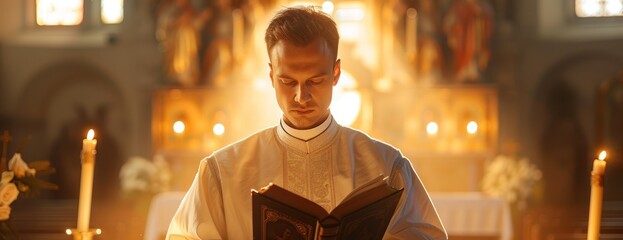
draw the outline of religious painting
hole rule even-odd
[[[266,18],[265,9],[273,5],[273,0],[248,1],[219,0],[213,1],[185,0],[158,0],[154,5],[154,13],[156,25],[155,36],[162,50],[163,56],[163,70],[167,83],[173,86],[189,87],[204,86],[216,86],[223,87],[230,83],[240,71],[234,71],[246,62],[257,60],[255,55],[264,54],[263,44],[257,45],[260,31],[255,31],[256,25]],[[266,26],[258,26],[261,30]]]
[[[613,190],[608,192],[608,198],[620,200],[623,199],[623,193],[617,189],[623,180],[622,174],[623,172],[623,73],[603,83],[597,96],[598,109],[597,118],[597,141],[599,149],[603,149],[607,151],[607,161],[606,176],[604,186],[607,190],[609,188]]]
[[[488,70],[494,56],[493,41],[497,20],[507,21],[509,17],[507,1],[501,0],[404,0],[395,2],[393,7],[399,14],[399,19],[394,21],[395,35],[399,47],[405,50],[407,66],[411,66],[414,73],[414,78],[417,83],[426,85],[435,84],[453,84],[490,82]]]
[[[598,94],[599,114],[599,118],[598,126],[599,132],[598,134],[601,147],[608,148],[608,152],[609,158],[618,157],[623,153],[623,75],[606,82],[601,86],[600,93]]]

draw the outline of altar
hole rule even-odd
[[[451,239],[463,238],[478,239],[491,239],[510,240],[513,236],[513,228],[511,212],[509,206],[505,200],[499,197],[495,197],[487,196],[480,192],[456,192],[452,193],[431,193],[430,197],[448,234]]]

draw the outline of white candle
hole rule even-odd
[[[590,201],[589,216],[588,227],[587,240],[599,240],[601,217],[602,204],[603,188],[603,178],[605,171],[606,163],[605,159],[606,155],[606,151],[602,151],[599,156],[599,158],[594,160],[593,165],[593,169],[591,173],[591,192]]]
[[[244,22],[242,10],[238,9],[232,10],[232,19],[233,31],[232,38],[232,53],[234,57],[234,60],[239,61],[243,54],[244,38],[245,38],[244,33]]]
[[[87,134],[87,138],[83,140],[83,146],[81,156],[82,163],[80,187],[80,191],[78,211],[78,215],[77,230],[80,232],[85,232],[89,231],[89,227],[91,207],[92,190],[95,155],[96,151],[95,150],[97,141],[94,138],[94,132],[91,128]]]
[[[408,60],[416,60],[417,54],[417,10],[414,8],[408,8],[406,16],[406,30],[405,43],[407,56],[412,59]]]

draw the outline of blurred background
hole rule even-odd
[[[94,129],[97,142],[91,227],[103,229],[97,239],[143,239],[150,230],[157,239],[163,234],[149,227],[152,199],[165,193],[186,191],[197,170],[198,162],[215,150],[262,129],[275,125],[281,116],[268,75],[268,60],[262,35],[273,12],[283,6],[303,4],[316,5],[336,20],[341,36],[338,57],[342,59],[342,74],[331,109],[339,123],[362,130],[399,148],[409,158],[427,188],[452,239],[586,239],[592,164],[602,150],[607,152],[603,200],[602,239],[623,238],[623,64],[623,0],[367,0],[301,1],[275,0],[156,0],[134,1],[112,0],[0,0],[0,131],[6,131],[4,156],[9,159],[18,151],[26,163],[47,159],[57,172],[39,177],[59,186],[58,190],[44,191],[32,198],[20,198],[13,204],[10,220],[21,239],[68,239],[65,228],[75,228],[80,181],[80,151],[88,130]]]

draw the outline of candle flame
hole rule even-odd
[[[599,160],[600,160],[604,161],[607,155],[606,151],[605,150],[603,151],[599,154]]]
[[[467,123],[466,129],[468,133],[468,134],[473,135],[478,131],[478,125],[475,121],[471,121]]]
[[[429,122],[426,127],[426,130],[429,135],[436,135],[438,131],[438,124],[435,122]]]
[[[90,129],[87,134],[87,139],[89,140],[93,140],[94,138],[94,130],[92,129]]]
[[[213,133],[218,136],[222,136],[224,134],[225,130],[225,126],[221,123],[216,123],[213,127]]]
[[[184,132],[185,130],[185,126],[184,122],[180,121],[176,121],[173,126],[173,129],[175,133],[180,134]]]

